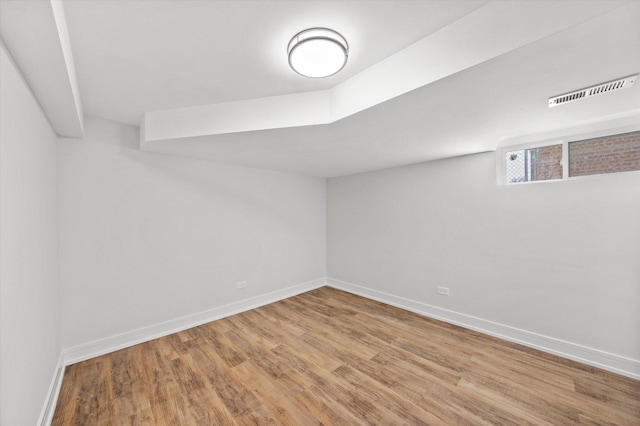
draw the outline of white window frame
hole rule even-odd
[[[544,182],[555,181],[561,180],[566,178],[565,173],[567,169],[567,162],[568,154],[567,156],[568,145],[564,140],[549,140],[533,142],[516,145],[503,146],[500,150],[500,156],[499,161],[495,162],[498,164],[498,179],[501,184],[512,186],[513,185]],[[539,148],[550,146],[554,145],[562,145],[562,157],[561,162],[563,169],[563,179],[552,179],[511,183],[506,182],[506,152]]]
[[[559,182],[576,179],[591,178],[595,176],[603,176],[603,174],[569,177],[569,143],[620,134],[640,131],[640,115],[636,113],[616,120],[601,121],[579,126],[536,135],[529,135],[507,139],[501,142],[496,150],[496,170],[497,184],[511,187],[516,186],[549,182]],[[562,179],[556,179],[511,183],[506,182],[506,153],[510,151],[543,147],[562,144],[562,162],[563,175]],[[637,173],[640,171],[633,171],[627,173]]]

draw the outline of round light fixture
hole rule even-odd
[[[341,70],[346,64],[348,56],[348,45],[346,39],[338,33],[330,29],[324,28],[311,28],[300,32],[293,37],[289,43],[287,50],[289,64],[294,71],[301,75],[312,78],[322,78],[332,76]]]

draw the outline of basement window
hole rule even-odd
[[[624,172],[640,171],[640,132],[635,125],[632,131],[621,132],[605,131],[587,133],[552,141],[532,142],[524,144],[505,146],[499,149],[498,178],[499,183],[507,185],[530,182],[561,180],[582,176]]]
[[[640,131],[621,134],[568,143],[569,163],[569,177],[622,172],[640,170]]]
[[[506,183],[510,184],[515,183],[562,179],[563,175],[563,147],[561,143],[551,145],[533,148],[526,148],[509,151],[506,151],[505,165]]]

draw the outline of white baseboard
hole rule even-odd
[[[640,381],[640,361],[624,357],[581,345],[513,327],[416,301],[386,293],[351,283],[329,278],[325,279],[328,286],[404,309],[439,320],[533,348],[632,378]]]
[[[53,376],[48,389],[46,400],[38,420],[37,425],[44,426],[48,426],[50,425],[54,415],[58,397],[60,390],[64,373],[65,366],[63,362],[63,355],[60,353]]]
[[[232,315],[249,310],[327,285],[325,279],[321,278],[268,293],[235,302],[229,304],[146,327],[138,329],[68,348],[63,350],[63,360],[65,366],[161,337]]]

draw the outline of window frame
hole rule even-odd
[[[565,179],[566,161],[567,156],[564,150],[568,149],[568,145],[562,140],[553,139],[549,140],[546,140],[515,145],[502,146],[499,164],[499,178],[502,183],[507,186],[544,182],[557,181]],[[540,148],[555,145],[562,145],[562,157],[561,162],[563,169],[563,177],[560,179],[551,179],[531,181],[519,182],[510,183],[506,181],[506,168],[507,164],[506,159],[506,153],[512,151],[531,149]]]
[[[569,144],[575,142],[640,131],[640,116],[634,115],[631,119],[619,120],[612,122],[602,122],[541,134],[524,136],[510,139],[506,139],[499,144],[496,150],[496,176],[498,185],[511,187],[529,184],[535,184],[555,182],[562,182],[572,180],[599,177],[609,175],[632,173],[640,173],[640,170],[609,173],[578,176],[569,176]],[[510,151],[537,148],[562,144],[562,178],[512,183],[506,182],[506,153]],[[633,124],[620,125],[620,121],[631,122]]]

